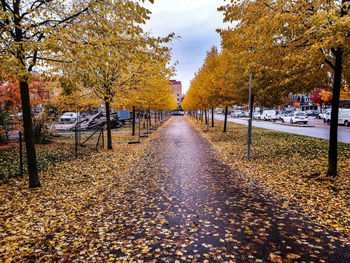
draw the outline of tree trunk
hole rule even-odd
[[[155,118],[155,125],[157,126],[158,125],[157,118],[157,111],[154,112]]]
[[[228,112],[228,108],[226,105],[225,110],[225,115],[224,124],[224,128],[223,132],[226,132],[227,130],[227,118]]]
[[[149,111],[149,124],[151,130],[152,128],[152,114],[150,109]]]
[[[334,79],[333,86],[332,107],[330,127],[329,151],[328,158],[328,167],[327,176],[333,177],[337,177],[337,172],[338,142],[338,113],[340,94],[341,83],[342,73],[342,62],[343,50],[339,47],[333,51],[335,58]]]
[[[29,187],[31,188],[40,187],[40,182],[38,172],[36,154],[34,139],[33,128],[32,123],[31,108],[30,101],[29,86],[27,81],[20,81],[20,88],[22,107],[23,118],[24,136],[26,144],[27,163],[29,179]]]
[[[111,128],[110,111],[110,103],[107,101],[105,101],[106,115],[107,131],[107,143],[108,149],[112,149],[112,143]]]
[[[149,118],[150,118],[149,114],[149,110],[146,110],[146,114],[147,126],[147,131],[146,131],[148,135],[149,133],[149,127],[150,129],[149,124]]]
[[[135,106],[133,106],[132,119],[132,136],[135,136],[135,109],[136,111]]]
[[[214,127],[214,108],[212,108],[212,127]]]
[[[207,111],[207,110],[204,111],[205,117],[205,124],[207,125],[208,124]]]

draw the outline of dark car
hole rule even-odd
[[[184,116],[184,112],[182,111],[173,111],[172,114],[172,116]]]

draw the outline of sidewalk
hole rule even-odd
[[[145,192],[140,196],[134,196],[135,200],[142,200],[142,207],[135,207],[135,202],[131,202],[138,211],[146,216],[142,218],[132,218],[124,223],[129,225],[121,232],[125,246],[129,241],[133,246],[141,240],[147,248],[147,253],[138,257],[139,252],[130,249],[124,252],[123,260],[131,257],[150,261],[157,258],[165,262],[174,262],[174,258],[180,262],[283,262],[347,262],[349,256],[340,241],[338,233],[332,233],[313,223],[312,220],[301,215],[296,207],[283,208],[281,200],[265,193],[255,185],[244,183],[236,173],[220,161],[209,142],[201,136],[184,117],[175,117],[162,131],[160,137],[154,141],[154,149],[142,163],[139,170],[132,175],[152,178],[150,182],[143,181]],[[130,235],[137,235],[136,239],[131,241]]]

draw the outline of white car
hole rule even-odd
[[[346,126],[350,126],[350,109],[340,109],[338,120],[338,123],[341,124],[342,124]]]
[[[326,114],[331,112],[331,109],[328,109],[324,111],[318,115],[319,120],[320,119],[324,119],[324,118]]]
[[[346,109],[340,108],[339,111],[338,120],[338,124],[348,126],[350,126],[350,109]],[[325,122],[328,124],[330,124],[331,118],[331,113],[328,113],[324,118]]]
[[[264,110],[261,116],[261,120],[270,121],[272,120],[273,121],[277,120],[276,119],[276,110]]]
[[[253,115],[253,119],[258,120],[262,119],[261,118],[261,116],[260,112],[254,112]]]
[[[308,122],[308,118],[306,114],[302,112],[296,112],[294,113],[290,113],[285,116],[282,117],[282,122],[288,122],[292,124],[299,123],[307,124]]]
[[[216,113],[219,114],[223,114],[223,110],[219,108],[217,110],[216,108]]]
[[[328,123],[329,125],[331,118],[331,112],[330,111],[326,112],[324,115],[323,113],[323,118],[322,118],[324,123]]]
[[[76,121],[78,117],[79,116],[77,112],[66,112],[60,117],[60,121],[63,122],[69,122]]]
[[[238,110],[233,110],[231,113],[231,117],[235,118],[239,118],[242,117],[242,111]]]

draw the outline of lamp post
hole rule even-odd
[[[251,72],[250,71],[249,89],[249,112],[248,127],[247,144],[247,159],[250,159],[251,153],[251,138],[252,128],[253,110],[253,102],[252,87],[252,83],[253,73]]]

